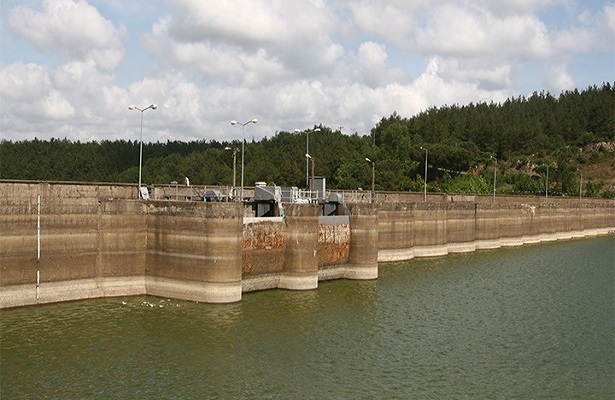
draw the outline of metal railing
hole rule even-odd
[[[460,202],[482,203],[493,203],[493,195],[467,194],[433,193],[413,192],[378,191],[373,193],[369,190],[343,190],[311,191],[299,188],[296,195],[291,200],[284,198],[283,202],[313,203],[326,202],[332,193],[337,194],[340,202],[345,203],[420,203],[424,202],[433,203]],[[238,194],[238,189],[230,186],[191,186],[168,184],[166,185],[149,185],[150,199],[155,200],[184,201],[204,201],[205,193],[209,190],[215,190],[221,193],[222,201],[239,201]],[[529,203],[534,204],[554,204],[569,205],[575,202],[579,203],[579,198],[561,196],[549,196],[547,201],[543,195],[510,195],[502,194],[496,195],[495,202],[507,204]],[[583,198],[580,202],[589,204],[608,203],[615,203],[613,199]],[[244,201],[251,201],[254,196],[254,187],[244,187]]]

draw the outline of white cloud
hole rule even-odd
[[[8,16],[8,24],[11,30],[24,38],[42,52],[59,51],[66,61],[94,61],[97,66],[104,70],[111,70],[117,67],[123,58],[122,41],[126,33],[123,27],[117,28],[112,23],[101,16],[98,10],[84,1],[62,0],[44,0],[43,5],[44,11],[37,12],[25,6],[17,6],[11,10]]]
[[[443,59],[435,58],[431,62],[437,62],[438,66],[438,75],[442,77],[445,81],[466,82],[475,85],[479,88],[489,91],[496,90],[509,89],[512,87],[511,66],[509,63],[490,63],[478,60]]]
[[[412,88],[424,96],[424,103],[429,105],[438,104],[466,104],[470,102],[491,101],[503,101],[509,92],[505,89],[481,88],[480,82],[474,82],[452,76],[448,70],[450,62],[443,61],[434,56],[430,61],[425,73],[423,74],[413,83]]]
[[[359,48],[357,56],[358,58],[358,64],[361,71],[361,75],[366,85],[372,88],[379,86],[386,76],[386,65],[387,55],[385,46],[371,41],[362,44]]]
[[[566,69],[565,65],[559,64],[549,67],[547,75],[548,79],[548,83],[549,87],[553,93],[559,93],[564,90],[569,90],[575,88],[575,82],[573,78]]]
[[[174,2],[174,13],[159,19],[146,39],[147,48],[164,63],[176,66],[195,68],[211,79],[220,79],[235,84],[239,83],[250,86],[260,84],[268,85],[276,81],[314,74],[319,71],[328,70],[341,56],[343,52],[340,45],[332,41],[328,32],[332,25],[331,18],[322,7],[311,3],[291,3],[284,1],[265,2],[256,0],[248,1],[185,1]]]
[[[0,102],[3,106],[3,113],[13,119],[18,117],[31,115],[40,118],[46,118],[57,120],[68,118],[74,114],[74,109],[59,90],[54,88],[47,70],[40,66],[32,64],[12,64],[0,70]]]
[[[48,117],[52,119],[64,119],[70,117],[74,114],[74,109],[63,96],[59,91],[52,89],[43,99],[44,109]]]
[[[418,24],[417,17],[424,12],[424,7],[431,2],[425,1],[395,1],[383,3],[370,1],[349,1],[348,6],[352,12],[353,18],[356,25],[359,30],[371,35],[388,40],[404,48],[411,48],[412,37]]]
[[[554,40],[554,47],[561,52],[571,53],[572,52],[586,52],[591,51],[599,44],[600,40],[596,35],[595,32],[585,29],[570,29],[556,33]]]
[[[34,98],[40,97],[45,87],[49,87],[49,78],[45,70],[42,66],[34,64],[13,64],[0,69],[0,94],[3,104],[8,105],[15,103],[27,102]]]
[[[607,26],[612,39],[615,35],[615,4],[606,4],[604,8],[604,11],[606,23]]]
[[[436,54],[444,56],[464,58],[475,57],[494,57],[498,59],[508,59],[521,57],[525,59],[538,59],[548,57],[550,53],[550,44],[547,30],[545,26],[539,19],[532,15],[514,15],[496,16],[483,8],[479,10],[455,4],[445,4],[441,6],[434,7],[424,27],[417,29],[417,47],[426,54]]]
[[[377,121],[395,111],[407,117],[433,106],[484,101],[504,101],[507,97],[547,89],[557,93],[585,80],[596,84],[613,78],[593,75],[593,71],[572,67],[578,58],[614,52],[612,40],[615,34],[615,6],[611,1],[600,5],[570,0],[456,0],[428,1],[387,0],[380,2],[365,0],[318,0],[291,2],[284,0],[179,0],[171,2],[106,2],[102,0],[45,0],[37,6],[3,6],[3,53],[0,62],[0,119],[3,137],[18,139],[33,137],[67,137],[81,140],[138,138],[139,115],[126,106],[159,104],[158,110],[146,112],[143,132],[145,141],[216,139],[220,141],[238,139],[238,129],[229,125],[230,120],[260,119],[258,124],[246,129],[246,138],[269,136],[280,130],[304,129],[320,123],[349,132],[368,133]],[[552,19],[544,17],[554,10],[566,20],[554,24]],[[39,52],[22,54],[23,39]],[[544,87],[524,87],[527,82],[540,82]]]
[[[492,12],[499,15],[522,14],[531,14],[537,10],[542,9],[554,4],[565,2],[568,0],[479,0],[480,7],[488,8]]]

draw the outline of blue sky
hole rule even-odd
[[[258,119],[258,124],[246,127],[246,138],[259,139],[283,131],[304,130],[320,124],[352,133],[367,134],[380,119],[395,112],[406,118],[431,107],[486,101],[498,102],[537,91],[559,92],[615,80],[615,1],[569,0],[357,0],[181,0],[169,1],[81,0],[1,1],[0,12],[0,138],[14,140],[65,138],[73,140],[139,140],[139,114],[127,108],[132,104],[143,107],[156,102],[158,109],[145,111],[143,141],[238,140],[242,132],[228,121]]]

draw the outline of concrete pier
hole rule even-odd
[[[240,300],[242,291],[241,279],[242,251],[242,223],[243,209],[239,203],[214,203],[188,202],[179,206],[171,202],[147,202],[147,211],[146,292],[151,295],[214,303],[226,303]]]
[[[314,289],[318,287],[318,260],[317,256],[318,248],[318,217],[320,209],[314,204],[308,205],[290,204],[285,206],[286,233],[287,241],[285,263],[284,270],[280,277],[278,288],[298,290]]]
[[[348,265],[343,278],[364,280],[369,279],[376,279],[378,276],[378,216],[377,209],[373,205],[355,204],[349,206],[350,212],[350,248]]]

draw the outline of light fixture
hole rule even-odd
[[[306,132],[306,154],[309,154],[309,135],[310,131],[308,129]],[[308,170],[309,166],[308,164],[308,160],[306,160],[306,188],[308,185]],[[320,128],[316,128],[311,131],[313,132],[320,132],[321,130]],[[297,131],[299,130],[294,130]]]
[[[425,157],[424,176],[424,200],[426,203],[426,193],[427,175],[427,161],[428,149],[421,146],[420,148],[425,151]]]
[[[371,202],[373,203],[375,199],[375,162],[366,157],[365,160],[372,165],[372,183],[371,198]]]
[[[245,200],[243,199],[244,176],[244,159],[245,149],[244,151],[245,143],[245,126],[248,124],[253,123],[255,124],[259,121],[255,118],[244,123],[240,123],[235,120],[230,121],[230,125],[240,125],[242,128],[242,132],[241,165],[241,188],[240,193],[241,201]]]
[[[143,115],[144,111],[150,109],[154,110],[158,108],[156,104],[151,104],[144,108],[140,108],[134,105],[131,105],[127,108],[130,110],[137,110],[141,112],[140,125],[140,134],[139,167],[138,190],[138,198],[142,199],[144,198],[143,194],[141,190],[142,174],[142,147],[143,139],[142,141],[143,125]]]

